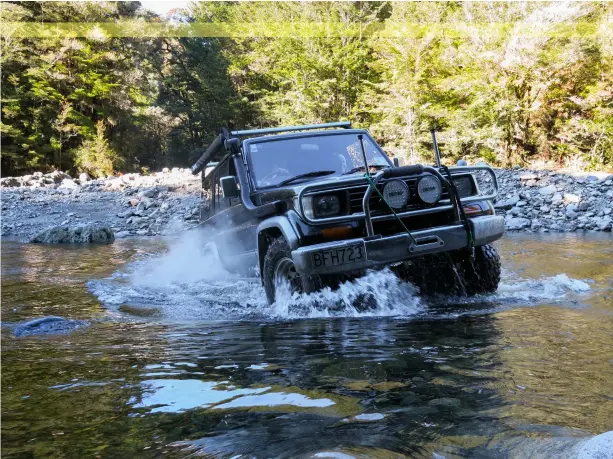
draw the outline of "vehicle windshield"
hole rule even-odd
[[[258,188],[277,186],[282,182],[299,175],[324,171],[335,171],[324,175],[329,177],[344,175],[364,164],[359,140],[356,133],[345,133],[347,134],[318,135],[259,142],[249,144],[249,152],[254,180]],[[363,140],[369,166],[378,167],[385,167],[390,166],[389,160],[385,157],[370,138],[365,135]],[[295,182],[314,179],[312,177],[305,177]]]

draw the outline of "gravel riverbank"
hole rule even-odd
[[[150,175],[130,174],[104,179],[90,180],[84,175],[74,179],[61,172],[56,172],[15,178],[9,177],[1,179],[2,191],[2,235],[28,239],[48,228],[59,225],[75,226],[97,224],[110,227],[118,238],[129,236],[150,236],[171,233],[196,226],[198,222],[198,213],[200,177],[192,175],[189,169],[178,169],[174,168]]]
[[[572,232],[585,230],[602,231],[611,231],[613,216],[613,175],[600,174],[575,176],[549,171],[509,170],[496,170],[499,183],[499,192],[495,207],[498,214],[505,215],[505,224],[507,231],[560,232]]]
[[[78,178],[73,178],[64,173],[57,171],[47,174],[38,173],[21,177],[7,177],[0,179],[2,190],[2,212],[1,235],[28,239],[47,228],[59,225],[76,226],[90,224],[102,224],[110,227],[118,238],[129,236],[150,236],[171,233],[197,226],[200,178],[192,175],[189,169],[172,168],[151,175],[131,174],[91,181],[84,173]],[[507,231],[540,232],[611,231],[613,220],[613,175],[606,174],[575,176],[549,171],[510,170],[498,169],[497,174],[500,188],[496,205],[497,214],[505,215]]]

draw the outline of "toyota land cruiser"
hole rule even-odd
[[[365,129],[352,129],[349,122],[332,123],[227,132],[225,128],[192,167],[193,174],[202,173],[201,223],[213,230],[216,249],[224,268],[230,271],[259,272],[269,302],[273,304],[279,285],[284,282],[295,292],[311,292],[358,276],[366,270],[388,266],[401,278],[416,285],[423,294],[450,293],[472,295],[496,291],[500,278],[500,259],[493,242],[504,234],[504,217],[496,216],[491,201],[497,194],[496,176],[489,166],[442,167],[434,133],[433,138],[436,166],[416,165],[401,166],[389,158]],[[218,164],[206,175],[204,169],[214,159]]]

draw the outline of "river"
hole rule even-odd
[[[259,283],[229,275],[217,267],[195,232],[175,241],[156,239],[120,240],[111,245],[81,247],[30,245],[4,240],[2,247],[2,456],[7,458],[160,457],[293,457],[344,458],[574,457],[586,439],[613,429],[613,237],[611,233],[591,234],[506,235],[499,245],[503,259],[503,279],[496,295],[470,299],[447,297],[423,299],[388,272],[375,272],[337,291],[284,300],[269,308]],[[15,324],[43,316],[60,316],[89,323],[70,333],[15,337]]]

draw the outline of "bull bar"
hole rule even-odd
[[[471,243],[466,237],[466,228],[462,223],[397,234],[385,237],[375,235],[372,221],[391,216],[371,216],[370,201],[374,189],[382,179],[422,174],[426,172],[436,176],[451,194],[451,184],[435,167],[415,165],[387,169],[377,172],[371,179],[371,185],[367,188],[362,201],[363,212],[345,216],[316,219],[308,218],[305,214],[302,201],[303,195],[331,189],[328,184],[327,188],[316,184],[304,187],[299,193],[298,200],[301,213],[304,219],[311,224],[326,224],[358,219],[365,219],[367,237],[319,244],[298,248],[292,252],[292,257],[298,271],[303,274],[330,274],[352,270],[359,270],[407,260],[418,256],[470,247]],[[473,238],[472,245],[477,246],[484,245],[499,239],[504,233],[504,217],[492,215],[475,217],[468,219]],[[314,266],[313,255],[317,253],[323,254],[326,250],[349,248],[351,247],[363,247],[364,257],[356,262],[334,266]],[[498,185],[494,171],[489,166],[472,166],[470,167],[453,167],[448,169],[451,174],[457,171],[486,170],[492,178],[493,190],[490,194],[481,194],[477,183],[477,195],[461,199],[462,204],[493,199],[497,196]],[[450,199],[440,201],[437,207],[400,212],[395,216],[400,218],[453,209],[459,221],[459,211]],[[353,184],[354,180],[343,182],[338,189]]]

